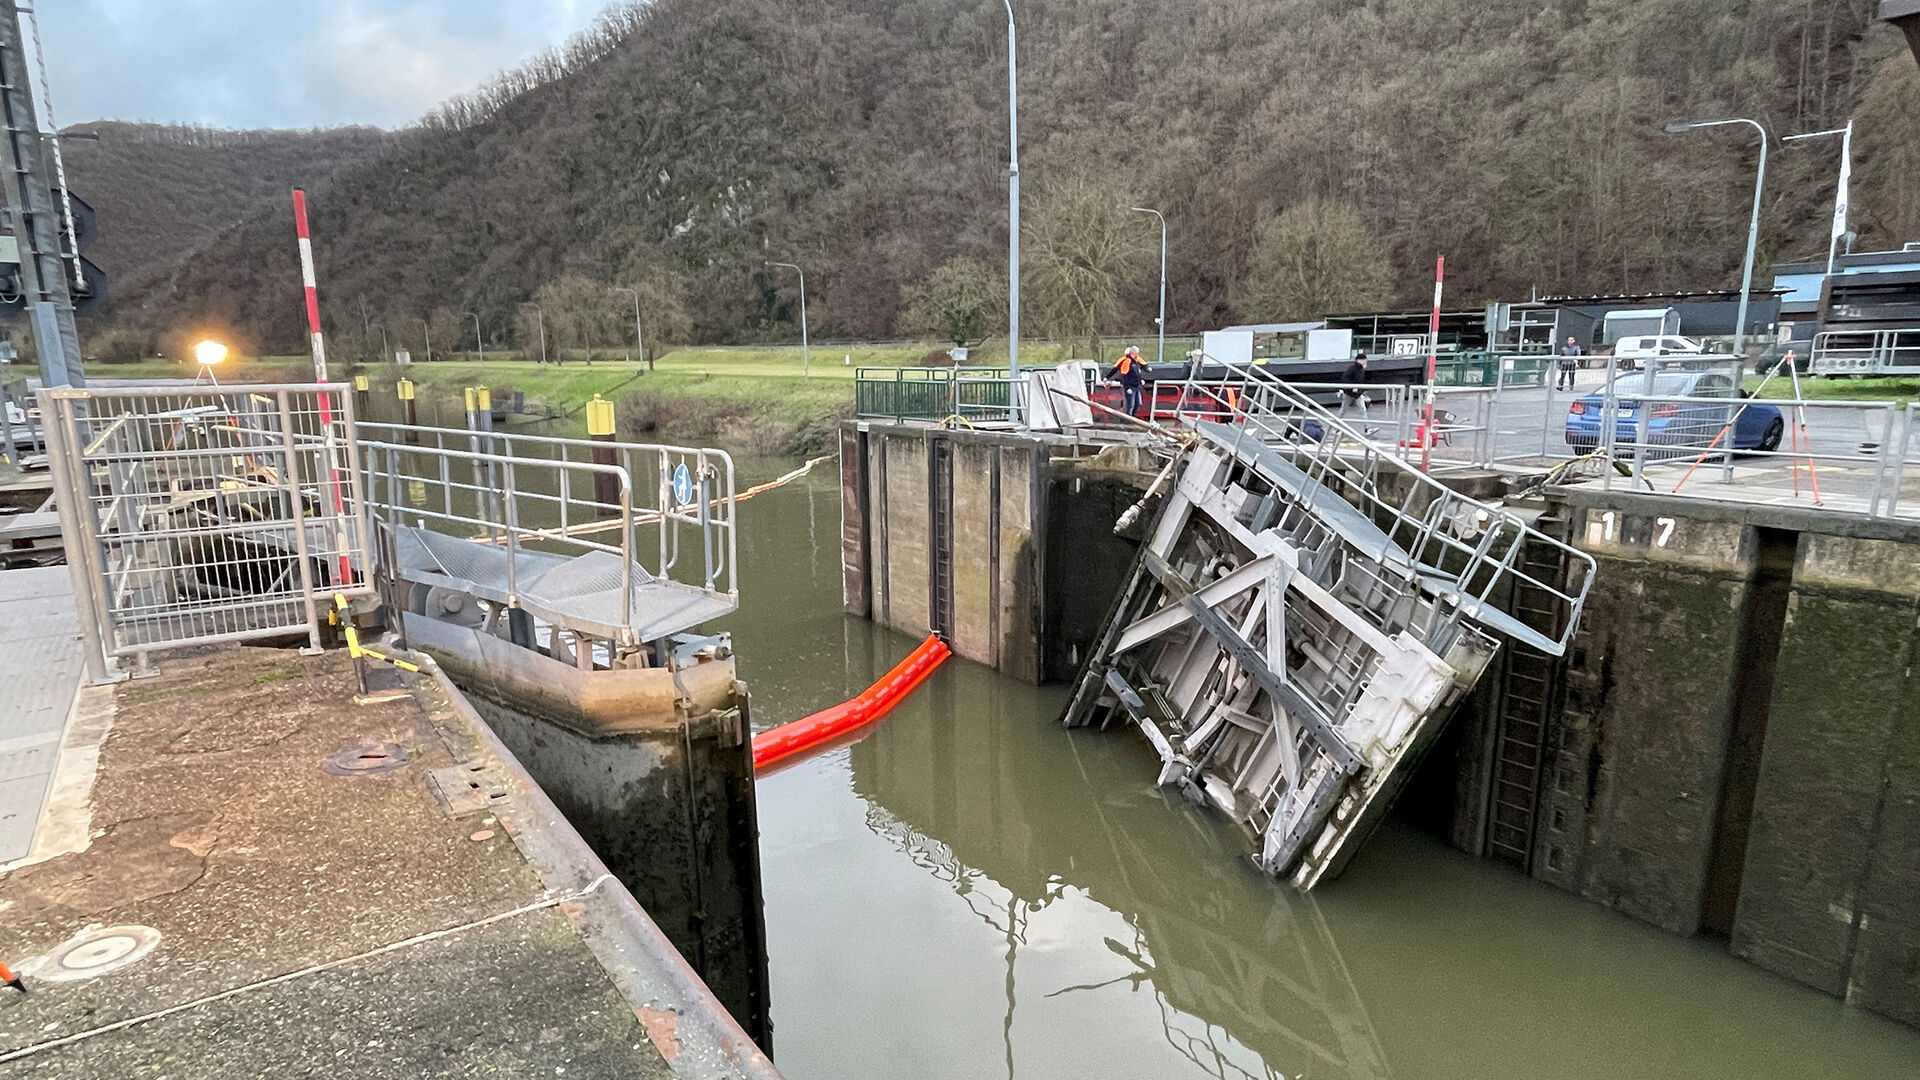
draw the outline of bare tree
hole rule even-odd
[[[1050,335],[1073,343],[1085,342],[1093,357],[1099,356],[1100,337],[1116,323],[1120,289],[1139,280],[1150,265],[1152,248],[1146,228],[1124,209],[1129,204],[1124,189],[1109,179],[1075,175],[1046,186],[1024,231],[1026,275],[1038,307],[1041,323]]]
[[[1254,320],[1295,320],[1321,316],[1332,312],[1362,310],[1383,305],[1392,295],[1392,269],[1381,244],[1370,234],[1354,207],[1310,198],[1258,223],[1249,268],[1235,305],[1243,317]]]
[[[934,334],[960,348],[977,344],[987,335],[1007,324],[1007,289],[1005,277],[978,260],[962,256],[947,261],[915,288],[903,290],[902,332],[917,334]]]
[[[1860,148],[1860,186],[1866,198],[1860,200],[1860,218],[1873,224],[1877,240],[1892,245],[1920,238],[1920,143],[1914,135],[1915,116],[1920,116],[1920,71],[1908,55],[1896,53],[1883,62],[1874,74],[1856,115]]]

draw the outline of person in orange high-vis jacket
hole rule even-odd
[[[1107,378],[1118,381],[1123,389],[1123,409],[1130,416],[1138,417],[1142,403],[1142,390],[1144,381],[1145,367],[1137,347],[1128,347],[1121,355],[1118,361],[1107,374]]]

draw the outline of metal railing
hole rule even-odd
[[[971,421],[1007,419],[1011,414],[1012,384],[1007,369],[980,367],[862,367],[855,370],[855,416],[862,419],[916,420],[939,421],[955,415]]]
[[[597,552],[617,556],[622,623],[629,631],[634,625],[636,584],[669,582],[738,604],[735,463],[724,451],[667,445],[589,440],[500,432],[363,423],[360,430],[379,439],[365,441],[369,502],[382,523],[417,526],[457,539],[506,551],[499,567],[510,606],[522,595],[523,552],[569,555]]]
[[[1423,628],[1420,636],[1429,643],[1445,636],[1453,619],[1463,612],[1549,653],[1562,654],[1575,628],[1596,567],[1590,555],[1528,525],[1509,511],[1456,492],[1406,460],[1407,445],[1387,445],[1359,417],[1344,417],[1318,402],[1309,391],[1265,374],[1258,368],[1245,366],[1237,397],[1230,401],[1217,382],[1193,384],[1189,401],[1206,403],[1201,412],[1225,408],[1239,437],[1266,445],[1302,474],[1309,490],[1333,493],[1379,528],[1413,562],[1424,585],[1451,601],[1446,616]],[[1553,632],[1525,626],[1497,614],[1497,605],[1515,585],[1539,590],[1556,608]],[[1527,548],[1536,544],[1552,550],[1566,571],[1564,579],[1544,580],[1524,569]]]
[[[1853,375],[1872,376],[1920,374],[1920,328],[1888,330],[1828,331],[1815,336],[1809,369],[1817,375]]]
[[[45,458],[46,448],[36,398],[24,378],[8,379],[0,378],[0,453],[15,469],[24,469],[29,461],[37,462]]]
[[[43,419],[92,677],[105,678],[109,659],[135,656],[143,666],[149,651],[303,633],[315,649],[334,594],[363,594],[369,565],[350,394],[340,386],[264,385],[226,388],[56,389],[42,392]]]
[[[1516,394],[1502,388],[1437,390],[1433,463],[1450,467],[1541,467],[1588,456],[1619,462],[1627,474],[1602,466],[1592,470],[1604,490],[1621,485],[1685,497],[1778,503],[1795,500],[1809,506],[1876,517],[1920,518],[1920,442],[1910,433],[1913,402],[1751,397],[1738,390],[1740,359],[1721,357],[1704,366],[1699,357],[1659,363],[1651,370],[1622,374],[1609,367],[1600,386],[1561,392],[1548,382],[1543,392]],[[1717,374],[1727,375],[1716,394],[1650,393],[1669,375]],[[1368,418],[1394,432],[1405,428],[1404,414],[1373,410]],[[1409,458],[1419,451],[1418,438],[1393,442]],[[1784,386],[1791,376],[1776,374],[1774,386]],[[1417,397],[1402,408],[1420,411]]]

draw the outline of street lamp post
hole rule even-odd
[[[391,349],[387,329],[383,323],[381,327],[382,332],[383,350],[383,362],[392,362],[394,355]]]
[[[609,293],[628,293],[633,297],[634,305],[634,316],[636,331],[636,340],[637,360],[645,363],[645,355],[638,289],[616,286],[609,289]]]
[[[1017,65],[1016,30],[1011,0],[1003,0],[1008,16],[1007,29],[1009,101],[1009,238],[1008,253],[1009,319],[1008,340],[1010,375],[1009,399],[1017,423],[1021,416],[1018,398],[1020,374],[1019,351],[1020,295],[1020,199],[1019,195]]]
[[[810,376],[810,350],[804,273],[798,265],[792,263],[769,261],[764,264],[769,267],[781,267],[794,269],[799,278],[800,311],[803,342],[803,376]]]
[[[1159,220],[1161,235],[1159,293],[1158,340],[1156,356],[1156,363],[1164,362],[1166,298],[1167,226],[1163,215],[1158,210],[1142,207],[1130,207],[1133,212],[1152,214]]]
[[[1783,137],[1782,142],[1788,143],[1820,137],[1838,135],[1842,136],[1841,164],[1839,186],[1837,190],[1834,220],[1831,230],[1826,275],[1829,280],[1833,276],[1838,241],[1846,231],[1849,208],[1848,183],[1850,175],[1850,152],[1853,123],[1850,118],[1845,127],[1797,134]]]
[[[536,302],[521,302],[520,306],[533,307],[536,313],[540,347],[540,363],[543,367],[547,362],[547,355],[546,340],[544,332],[544,319],[543,310]]]
[[[423,326],[423,333],[425,345],[425,361],[430,363],[432,359],[431,346],[430,325],[427,319],[421,319]]]
[[[473,318],[476,329],[476,343],[478,350],[478,357],[480,361],[484,361],[484,343],[482,326],[477,312],[469,311],[462,314]]]
[[[1739,124],[1752,126],[1760,137],[1760,149],[1743,271],[1734,342],[1734,353],[1742,356],[1747,322],[1747,313],[1757,242],[1757,235],[1766,170],[1768,135],[1766,129],[1757,121],[1743,117],[1708,121],[1670,123],[1664,129],[1669,133],[1680,133],[1702,128]]]

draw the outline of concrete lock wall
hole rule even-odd
[[[1920,549],[1907,542],[1804,534],[1799,541],[1754,808],[1732,948],[1757,964],[1908,1022],[1920,1025],[1920,705],[1913,667],[1920,636]]]
[[[1595,556],[1600,570],[1579,631],[1558,672],[1562,689],[1551,711],[1527,873],[1675,933],[1723,937],[1733,952],[1765,968],[1911,1024],[1920,1020],[1920,690],[1912,667],[1920,648],[1920,530],[1802,510],[1740,506],[1575,490],[1551,512],[1565,520],[1569,540]],[[1452,751],[1437,758],[1429,786],[1451,784],[1453,818],[1444,830],[1464,849],[1490,855],[1490,784],[1503,685],[1484,685],[1458,718]]]
[[[855,422],[842,428],[843,546],[846,610],[916,636],[938,630],[958,655],[994,667],[1022,681],[1039,682],[1044,672],[1042,637],[1046,603],[1040,584],[1044,577],[1045,485],[1051,448],[1045,440],[1007,434]]]

